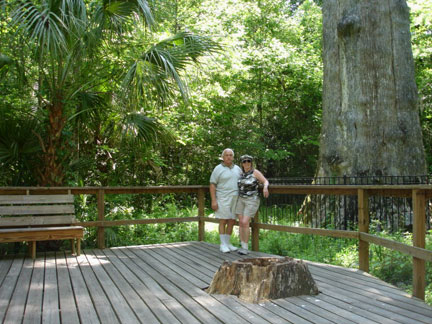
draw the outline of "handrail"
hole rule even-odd
[[[359,240],[359,269],[369,272],[369,243],[380,245],[390,249],[411,255],[413,259],[413,296],[425,300],[426,276],[425,261],[432,262],[432,251],[425,249],[425,239],[426,235],[425,218],[426,200],[432,199],[432,185],[271,185],[269,192],[275,194],[318,195],[343,195],[358,196],[358,215],[359,231],[331,230],[315,228],[286,226],[260,223],[257,216],[251,224],[252,232],[252,249],[259,251],[259,229],[266,229],[286,232],[349,238]],[[104,228],[111,226],[176,222],[198,222],[198,240],[204,240],[205,232],[205,222],[219,223],[217,219],[205,217],[205,195],[209,190],[209,186],[197,185],[187,186],[116,187],[0,187],[0,195],[13,194],[21,195],[38,194],[96,194],[98,203],[98,217],[97,221],[80,222],[79,225],[90,227],[97,227],[97,244],[99,248],[105,248]],[[104,207],[106,194],[132,194],[140,193],[153,194],[176,193],[193,193],[198,195],[198,215],[194,217],[184,217],[156,219],[123,220],[109,221],[105,220],[105,212]],[[413,246],[408,245],[379,237],[368,233],[369,227],[369,211],[368,200],[370,196],[401,197],[412,198],[414,222],[413,227]]]

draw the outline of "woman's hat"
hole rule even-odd
[[[241,162],[246,161],[244,160],[248,160],[253,161],[253,157],[249,155],[242,155],[240,158]]]

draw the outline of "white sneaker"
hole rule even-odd
[[[249,253],[247,249],[240,248],[238,251],[239,254],[243,255],[247,255]]]
[[[226,253],[230,252],[230,248],[224,244],[221,244],[220,246],[220,250],[221,252]]]
[[[239,249],[231,244],[229,244],[227,245],[230,251],[236,251]]]
[[[231,251],[237,251],[238,249],[238,248],[234,246],[230,243],[230,239],[231,235],[225,234],[221,235],[222,237],[222,239],[225,244],[229,249]]]

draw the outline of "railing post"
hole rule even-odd
[[[104,189],[99,189],[98,192],[97,197],[98,217],[98,221],[104,221],[105,217],[104,206],[105,198],[104,193]],[[102,226],[98,226],[97,229],[97,246],[100,250],[105,248],[105,244],[104,227]]]
[[[198,194],[198,218],[199,216],[198,225],[198,240],[200,241],[204,241],[205,239],[205,227],[204,214],[205,198],[204,189],[199,189]]]
[[[358,227],[359,233],[369,233],[369,222],[370,224],[369,215],[369,206],[368,201],[369,195],[367,190],[362,189],[358,189]],[[363,241],[359,236],[359,269],[369,273],[369,242]]]
[[[420,190],[412,190],[412,202],[414,219],[413,222],[413,246],[425,249],[425,237],[426,233],[425,218],[425,209],[426,205],[425,192]],[[425,300],[426,275],[425,260],[413,257],[413,296]]]
[[[259,218],[259,211],[257,211],[253,219],[253,221],[251,224],[251,228],[252,246],[252,250],[255,251],[259,251],[259,224],[258,226]]]

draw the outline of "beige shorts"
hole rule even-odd
[[[260,203],[260,199],[257,195],[253,197],[246,197],[248,198],[240,197],[238,199],[236,209],[236,214],[245,216],[254,217],[256,213],[258,210]]]
[[[219,219],[234,219],[236,218],[235,214],[235,210],[238,197],[239,196],[231,196],[227,197],[221,197],[217,198],[218,208],[218,209],[215,213],[215,217]]]

